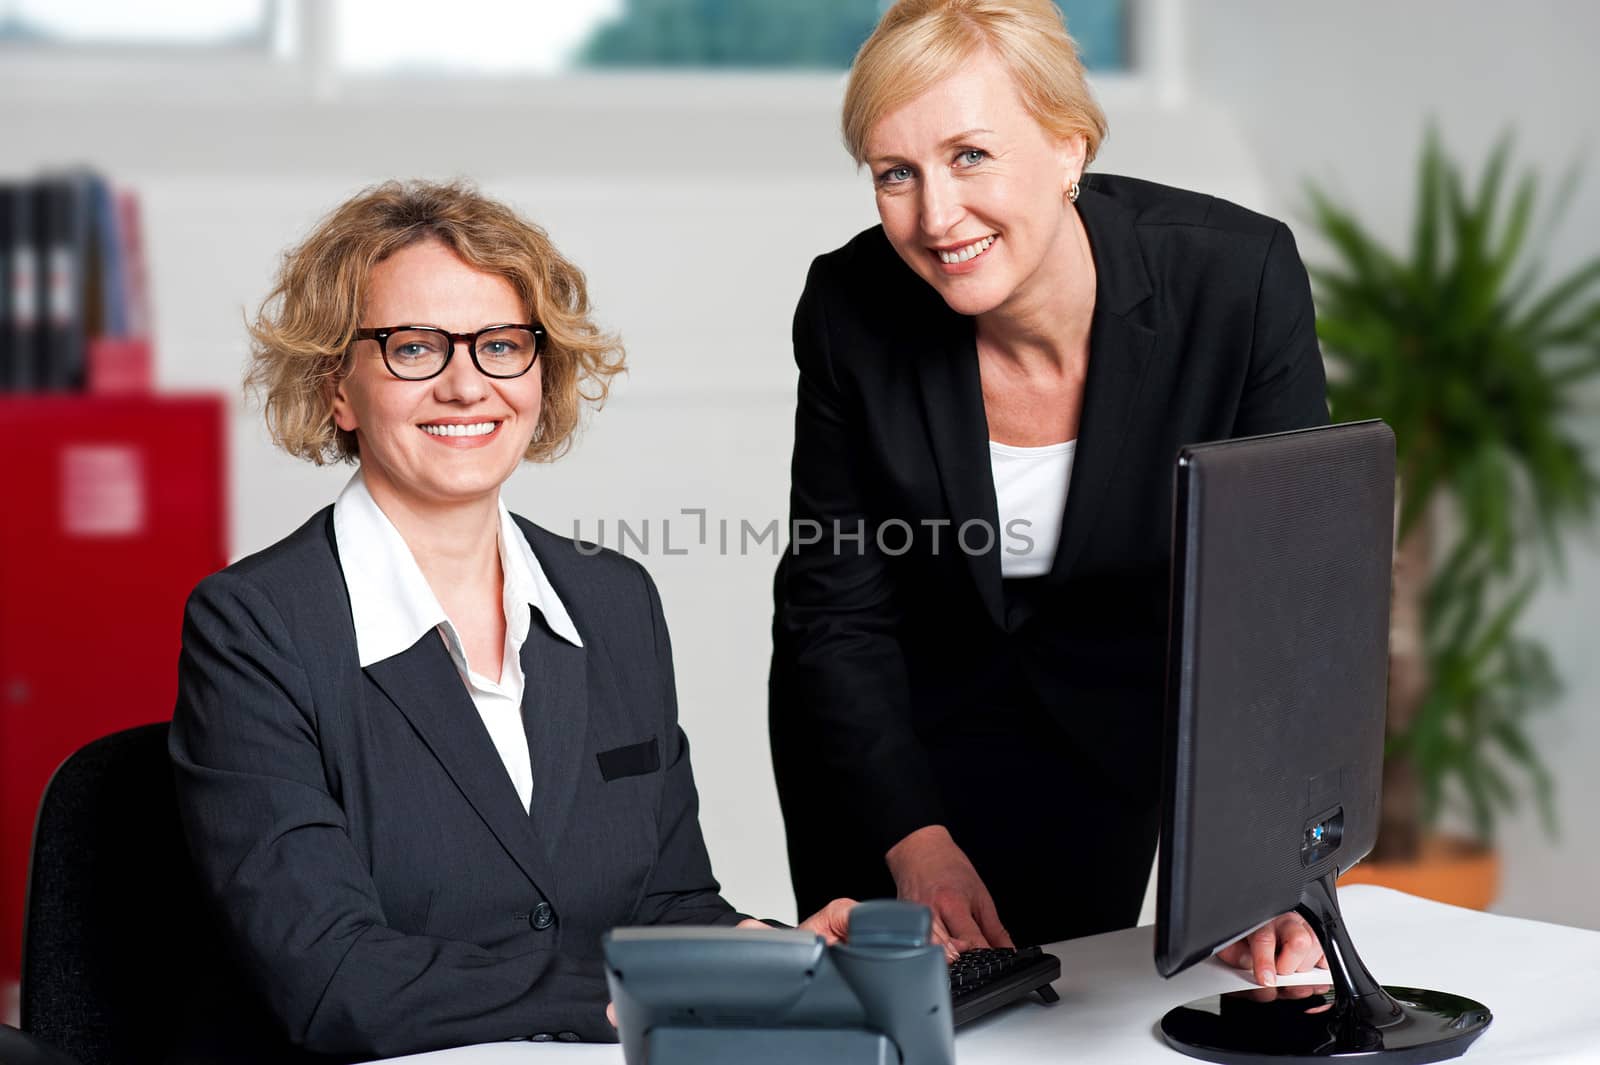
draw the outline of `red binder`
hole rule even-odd
[[[174,702],[183,604],[197,581],[227,563],[225,405],[220,397],[34,397],[0,397],[0,454],[7,456],[5,484],[0,492],[0,986],[18,979],[28,856],[37,804],[52,771],[68,754],[94,738],[130,726],[170,718]]]

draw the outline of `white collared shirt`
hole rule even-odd
[[[503,606],[506,632],[500,676],[495,681],[472,670],[456,628],[432,591],[406,542],[372,497],[358,469],[338,498],[333,509],[334,534],[353,615],[359,663],[363,669],[409,649],[431,629],[438,631],[525,808],[532,802],[532,771],[521,707],[525,683],[519,654],[530,627],[529,605],[538,610],[554,634],[580,648],[583,643],[566,609],[506,507],[500,501],[498,546],[503,574]]]

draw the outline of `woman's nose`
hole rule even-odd
[[[454,346],[451,359],[445,369],[435,380],[435,390],[440,399],[460,402],[476,400],[487,394],[489,385],[484,375],[477,369],[466,341],[457,341]]]
[[[921,225],[925,235],[932,240],[938,240],[951,232],[961,215],[961,209],[955,191],[947,180],[935,176],[926,181],[922,190],[920,207]]]

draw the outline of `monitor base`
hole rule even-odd
[[[1402,1012],[1380,1028],[1368,1021],[1359,1009],[1340,1009],[1333,985],[1289,985],[1208,996],[1172,1010],[1161,1020],[1161,1032],[1169,1045],[1188,1056],[1217,1063],[1273,1063],[1277,1065],[1306,1065],[1355,1058],[1378,1065],[1419,1065],[1460,1056],[1489,1025],[1491,1012],[1479,1002],[1442,992],[1393,986],[1382,988]]]
[[[1475,1000],[1439,991],[1380,986],[1357,954],[1337,902],[1336,872],[1330,871],[1304,885],[1297,910],[1318,938],[1329,970],[1329,983],[1243,990],[1209,997],[1170,1011],[1160,1024],[1167,1042],[1182,1053],[1211,1062],[1313,1063],[1350,1058],[1386,1065],[1418,1065],[1460,1056],[1493,1020],[1489,1009]]]

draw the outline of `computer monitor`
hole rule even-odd
[[[1335,879],[1369,852],[1376,837],[1385,721],[1395,473],[1393,433],[1378,420],[1186,447],[1178,457],[1175,478],[1168,690],[1155,961],[1169,978],[1284,912],[1301,912],[1320,939],[1330,967],[1327,987],[1247,990],[1204,998],[1169,1012],[1160,1023],[1166,1042],[1186,1054],[1214,1062],[1323,1061],[1352,1057],[1387,1065],[1436,1061],[1459,1055],[1490,1024],[1491,1014],[1482,1004],[1438,991],[1379,986],[1358,957],[1338,909]]]

